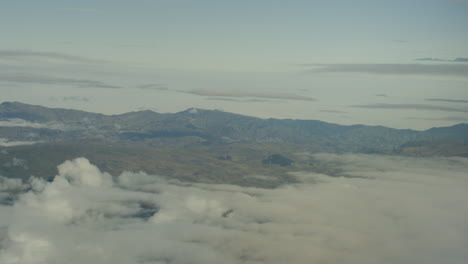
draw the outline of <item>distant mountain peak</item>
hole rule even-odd
[[[199,112],[200,111],[196,108],[190,108],[188,111],[188,113],[193,114],[198,114]]]
[[[22,103],[13,101],[13,102],[6,101],[2,103],[1,102],[0,106],[5,107],[9,107],[22,106],[26,106],[27,104]]]
[[[204,109],[191,107],[192,108],[189,108],[183,111],[179,112],[180,113],[195,114],[200,114],[198,113],[209,111]]]

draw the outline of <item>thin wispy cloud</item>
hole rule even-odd
[[[96,63],[103,62],[105,61],[87,58],[79,56],[70,55],[61,53],[51,52],[43,52],[23,50],[0,50],[0,60],[23,60],[21,61],[28,60],[43,60],[51,61],[49,60],[77,63]]]
[[[450,60],[451,59],[443,59],[433,58],[427,57],[429,58],[419,58],[415,60],[420,61],[425,61],[442,62],[468,62],[468,58],[463,58],[461,57]]]
[[[468,0],[404,0],[406,1],[423,2],[450,2],[463,4],[467,4],[468,2]]]
[[[446,61],[448,60],[436,59],[438,58],[433,58],[427,57],[429,58],[419,58],[414,60],[419,61]]]
[[[435,98],[428,98],[430,99],[425,99],[425,101],[430,101],[441,102],[458,103],[468,103],[468,100],[452,99]]]
[[[159,91],[169,90],[169,88],[164,84],[142,84],[144,85],[140,85],[136,86],[136,88],[144,90],[161,90]]]
[[[408,117],[407,119],[417,120],[436,121],[448,121],[463,122],[467,122],[468,120],[468,116],[446,116],[444,117],[437,117],[433,118],[425,117]]]
[[[338,114],[343,114],[348,113],[348,112],[337,110],[319,110],[319,112],[327,113]]]
[[[61,98],[63,99],[61,100],[65,101],[69,101],[84,102],[88,102],[89,100],[89,98],[88,97],[78,96],[65,96]]]
[[[143,107],[139,107],[135,110],[140,111],[146,111],[150,110],[149,111],[157,112],[160,110],[156,107],[148,106],[141,106]]]
[[[412,75],[445,76],[454,76],[468,78],[468,64],[300,64],[301,66],[309,68],[306,72],[311,74],[322,73],[359,73],[370,74],[393,75]]]
[[[391,104],[379,103],[377,104],[372,104],[354,105],[348,106],[351,107],[356,108],[379,109],[410,110],[422,110],[435,111],[458,112],[464,112],[468,113],[468,108],[461,108],[449,107],[432,105],[420,104]]]
[[[65,128],[66,127],[62,124],[57,122],[48,122],[44,123],[32,122],[19,118],[6,118],[8,119],[4,119],[0,120],[0,127],[20,127],[39,128],[37,129],[44,128],[56,130],[64,130]]]
[[[269,102],[272,100],[258,99],[239,99],[231,98],[213,97],[208,97],[210,98],[206,98],[206,100],[219,101],[235,102],[244,103],[261,102]]]
[[[82,8],[60,8],[60,10],[76,11],[81,12],[96,12],[97,10],[98,9]]]
[[[316,99],[311,97],[298,95],[297,94],[279,93],[254,92],[249,91],[229,90],[199,89],[201,90],[178,91],[184,93],[202,96],[213,97],[221,97],[244,98],[253,98],[276,99],[291,100],[310,101],[316,101]]]
[[[54,77],[50,76],[40,75],[25,73],[0,73],[0,81],[3,82],[21,83],[28,84],[37,84],[60,85],[65,85],[83,88],[97,88],[118,89],[122,88],[121,86],[113,85],[105,83],[101,81],[85,79],[70,78],[60,77]]]
[[[34,145],[32,144],[42,143],[39,141],[11,141],[5,138],[0,138],[0,146],[5,147],[23,146],[24,145]]]
[[[53,96],[48,98],[50,99],[48,100],[52,101],[56,101],[73,102],[88,102],[91,100],[87,97],[81,96],[69,96],[57,97]]]

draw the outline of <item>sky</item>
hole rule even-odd
[[[144,110],[163,112],[177,112],[192,107],[221,110],[265,118],[313,119],[342,124],[381,125],[398,128],[425,129],[436,126],[447,126],[468,121],[468,0],[402,0],[262,1],[258,0],[218,1],[141,0],[49,1],[3,1],[0,12],[0,101],[16,101],[53,107],[71,108],[110,114]]]
[[[468,256],[466,249],[468,230],[466,205],[468,201],[466,172],[468,168],[468,158],[424,158],[353,154],[302,154],[303,159],[335,164],[347,177],[335,177],[307,172],[295,172],[298,182],[273,189],[252,188],[230,185],[181,182],[143,173],[125,172],[115,178],[99,169],[84,158],[69,160],[58,166],[58,173],[52,182],[32,177],[27,180],[0,177],[0,262],[4,264],[82,263],[119,264],[216,263],[273,263],[316,263],[385,264],[400,263],[433,264],[446,263],[451,264],[466,263]],[[29,161],[13,158],[10,166],[27,166]],[[252,175],[252,177],[270,177],[266,175]]]

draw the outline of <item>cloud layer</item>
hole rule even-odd
[[[102,62],[104,61],[95,60],[79,56],[75,56],[61,53],[51,52],[40,52],[36,51],[18,50],[0,50],[0,59],[17,60],[42,60],[51,61],[49,60],[77,63],[93,63]]]
[[[39,141],[11,141],[5,138],[0,138],[0,146],[5,147],[19,146],[24,145],[31,145],[39,143],[42,143]]]
[[[198,89],[200,90],[180,91],[180,92],[192,94],[201,96],[216,97],[222,97],[245,98],[253,98],[276,99],[293,100],[312,101],[316,101],[316,99],[311,97],[285,93],[279,93],[257,92],[250,91],[230,90],[225,90],[203,89]]]
[[[164,84],[144,84],[136,86],[136,88],[146,90],[156,90],[165,91],[170,89]]]
[[[377,103],[379,104],[375,104],[353,105],[349,107],[359,108],[380,109],[391,109],[412,110],[420,110],[435,111],[456,112],[468,112],[468,108],[463,108],[449,107],[433,105],[421,104],[393,104]]]
[[[443,117],[435,117],[431,118],[423,117],[408,117],[407,119],[420,120],[424,120],[433,121],[431,120],[440,121],[447,121],[464,122],[468,122],[468,116],[445,116]]]
[[[468,77],[468,64],[302,64],[301,66],[309,67],[308,73],[361,73],[372,74],[395,75],[422,75],[445,76]]]
[[[172,181],[142,173],[124,173],[113,180],[109,174],[102,172],[83,158],[67,161],[58,167],[58,174],[52,182],[32,178],[26,183],[16,180],[0,178],[0,198],[13,200],[12,204],[3,203],[0,207],[0,262],[5,264],[74,263],[285,263],[417,263],[464,263],[468,256],[464,246],[468,241],[468,230],[466,205],[468,201],[466,172],[468,168],[468,159],[456,158],[440,158],[428,159],[359,155],[339,155],[321,154],[301,157],[339,167],[346,175],[359,177],[339,178],[310,173],[295,173],[301,183],[270,190],[226,185],[191,184]]]
[[[123,87],[105,83],[101,81],[86,79],[77,78],[59,77],[50,76],[42,75],[27,73],[0,73],[0,81],[6,82],[19,83],[34,84],[57,85],[66,85],[73,86],[81,88],[98,88],[119,89]]]
[[[429,58],[419,58],[415,60],[420,61],[427,61],[444,62],[468,62],[468,58],[463,58],[461,57],[450,60],[444,59],[433,58],[427,57]]]
[[[446,102],[453,103],[468,103],[468,100],[452,99],[433,98],[428,98],[430,99],[424,99],[427,101]]]

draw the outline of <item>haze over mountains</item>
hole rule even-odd
[[[172,114],[162,114],[151,111],[132,112],[118,115],[106,115],[67,109],[55,109],[15,102],[5,102],[0,105],[0,137],[13,141],[30,141],[51,142],[93,140],[101,140],[107,142],[122,142],[141,143],[148,146],[174,146],[217,145],[236,143],[283,144],[291,144],[302,149],[312,151],[345,152],[367,152],[390,153],[405,145],[409,146],[423,143],[457,142],[464,143],[468,142],[468,124],[459,124],[451,127],[435,128],[423,131],[395,129],[379,126],[369,126],[361,125],[345,126],[314,120],[263,119],[229,113],[217,110],[190,109]]]
[[[262,119],[215,110],[191,109],[171,114],[163,114],[150,111],[133,112],[117,115],[106,115],[67,109],[55,109],[15,102],[5,102],[0,105],[0,146],[8,147],[0,158],[0,175],[25,179],[32,175],[47,178],[56,173],[56,166],[71,158],[86,157],[101,169],[117,175],[125,171],[140,171],[191,182],[224,183],[271,188],[285,183],[297,181],[289,172],[310,171],[335,176],[349,176],[339,171],[336,165],[312,160],[310,155],[318,152],[341,153],[357,153],[423,156],[468,156],[468,124],[460,124],[450,127],[434,128],[424,131],[406,130],[360,125],[347,126],[312,120]]]

